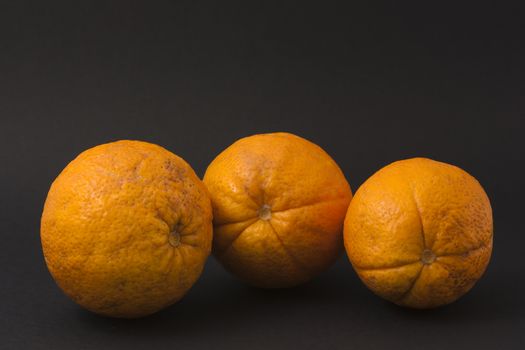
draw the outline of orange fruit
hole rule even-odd
[[[218,155],[208,167],[204,177],[204,182],[210,193],[214,214],[214,232],[213,251],[218,260],[230,271],[246,282],[255,286],[270,288],[289,287],[305,282],[329,267],[336,259],[342,249],[342,231],[344,216],[352,195],[350,188],[341,170],[331,157],[318,146],[300,137],[285,132],[250,136],[239,140]]]
[[[491,256],[493,231],[491,206],[488,198],[478,181],[458,167],[424,158],[416,158],[395,162],[379,170],[358,189],[346,215],[344,232],[345,246],[352,265],[363,282],[376,294],[399,305],[417,308],[429,308],[451,303],[470,290],[484,272]]]
[[[52,184],[44,206],[41,223],[41,239],[46,263],[56,282],[71,299],[89,310],[104,315],[129,318],[151,314],[179,300],[197,280],[211,249],[212,231],[212,214],[210,201],[205,187],[185,161],[160,146],[138,141],[119,141],[94,147],[82,153],[67,166]]]

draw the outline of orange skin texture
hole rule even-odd
[[[458,167],[424,158],[414,158],[395,162],[379,170],[360,187],[350,205],[345,219],[344,236],[345,247],[349,258],[360,279],[376,294],[398,305],[415,308],[432,308],[451,303],[469,291],[484,272],[490,259],[493,241],[492,211],[488,197],[477,180]]]
[[[52,184],[45,203],[41,223],[41,241],[47,266],[58,285],[71,299],[91,311],[107,316],[128,318],[141,317],[155,312],[180,300],[199,277],[211,249],[212,231],[212,209],[206,188],[185,161],[160,146],[140,141],[119,141],[94,147],[82,153],[66,167]]]
[[[204,182],[210,193],[214,214],[214,232],[213,251],[218,260],[231,272],[251,285],[267,288],[278,288],[295,286],[309,280],[332,265],[342,250],[342,232],[344,216],[352,195],[351,190],[341,170],[331,157],[318,146],[300,137],[285,132],[250,136],[237,141],[217,156],[209,166],[204,177]]]

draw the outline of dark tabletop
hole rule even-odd
[[[20,1],[0,3],[0,224],[1,230],[0,349],[211,349],[302,349],[525,349],[525,234],[524,205],[525,31],[523,6],[480,2],[463,5],[434,2],[342,2],[338,4],[272,1],[250,2],[150,1]],[[39,241],[39,218],[49,185],[65,165],[84,149],[116,139],[138,139],[157,143],[183,157],[202,175],[208,163],[223,149],[241,136],[271,131],[290,131],[318,143],[340,164],[354,191],[370,174],[394,160],[423,155],[460,166],[476,177],[487,191],[493,205],[495,228],[494,254],[487,272],[471,292],[455,303],[437,310],[415,311],[394,306],[371,294],[358,279],[344,254],[334,267],[306,285],[284,290],[264,290],[247,287],[225,271],[211,256],[202,276],[181,302],[151,317],[135,320],[108,319],[86,312],[64,296],[47,273]]]

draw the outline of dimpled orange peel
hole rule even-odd
[[[374,293],[398,305],[416,308],[432,308],[453,302],[470,290],[484,272],[491,256],[493,237],[492,213],[489,199],[476,179],[458,167],[424,158],[415,158],[395,162],[379,170],[358,189],[346,215],[344,233],[345,245],[350,261],[361,279]]]
[[[108,316],[130,318],[144,316],[155,312],[181,299],[198,278],[211,249],[212,231],[212,209],[206,189],[189,165],[182,159],[160,146],[140,141],[119,141],[94,147],[82,153],[65,168],[53,183],[46,200],[41,222],[41,240],[47,266],[58,285],[74,301],[93,312]]]
[[[300,137],[287,133],[270,133],[251,136],[238,140],[217,156],[209,166],[203,179],[210,193],[214,214],[214,255],[231,272],[251,285],[268,288],[290,287],[309,280],[327,268],[336,260],[342,248],[342,232],[344,216],[352,196],[350,188],[341,170],[331,157],[318,146]]]

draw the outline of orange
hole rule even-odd
[[[214,214],[214,235],[213,250],[216,257],[228,270],[251,285],[269,288],[290,287],[309,280],[330,266],[336,259],[342,249],[342,231],[344,216],[352,195],[350,188],[341,170],[331,157],[318,146],[300,137],[285,132],[250,136],[237,141],[217,156],[209,166],[203,179],[210,193]]]
[[[56,282],[71,299],[89,310],[104,315],[129,318],[151,314],[179,300],[197,280],[211,249],[212,231],[212,209],[205,187],[185,161],[160,146],[138,141],[119,141],[94,147],[82,153],[65,168],[53,183],[46,200],[41,222],[41,239],[46,263]]]
[[[395,162],[379,170],[358,189],[346,215],[344,232],[345,246],[352,265],[363,282],[376,294],[399,305],[417,308],[429,308],[451,303],[470,290],[484,272],[491,256],[493,231],[491,206],[488,198],[478,181],[458,167],[424,158],[416,158]]]

